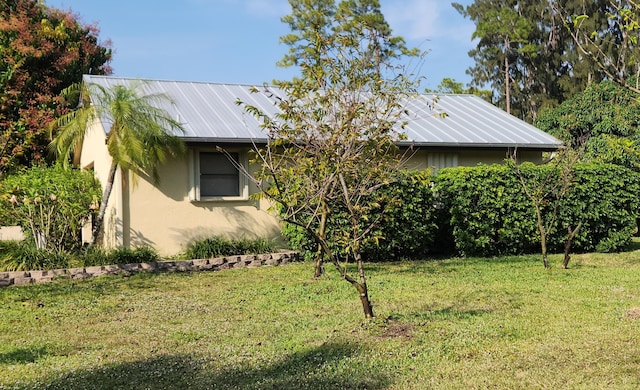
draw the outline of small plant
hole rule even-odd
[[[71,256],[65,252],[57,251],[47,251],[37,248],[32,242],[28,241],[6,241],[0,242],[0,270],[5,272],[64,268],[68,267],[71,260]]]
[[[204,239],[193,241],[188,244],[184,257],[193,259],[208,258],[224,256],[249,254],[268,253],[273,252],[278,248],[266,239],[249,239],[245,238],[237,240],[232,240],[219,236],[215,236]]]
[[[94,266],[114,264],[127,264],[132,263],[155,262],[159,260],[159,256],[155,250],[149,247],[138,247],[133,249],[127,248],[119,248],[111,250],[105,250],[101,248],[91,247],[79,254],[80,261],[83,266]]]

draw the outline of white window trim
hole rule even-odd
[[[200,194],[200,153],[220,153],[214,149],[190,149],[188,158],[189,162],[189,186],[190,184],[189,199],[192,202],[205,202],[228,201],[244,201],[249,200],[249,185],[247,177],[242,172],[238,172],[239,178],[239,196],[208,196],[202,197]],[[239,162],[246,171],[248,168],[248,157],[246,151],[238,150],[230,150],[229,153],[238,153]]]

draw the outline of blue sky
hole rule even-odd
[[[111,40],[114,51],[112,66],[116,75],[125,77],[252,84],[260,84],[277,79],[289,79],[295,72],[290,69],[278,68],[275,64],[287,52],[287,47],[279,43],[279,37],[290,31],[279,19],[290,12],[288,0],[176,0],[172,1],[144,0],[45,0],[47,6],[72,11],[86,24],[98,23],[100,41]],[[473,64],[467,53],[474,46],[471,37],[475,25],[460,15],[450,6],[450,1],[436,0],[380,0],[381,8],[395,35],[402,35],[411,46],[428,51],[419,73],[426,78],[423,87],[435,88],[444,76],[466,83],[470,80],[464,71]],[[469,5],[473,0],[458,0],[460,4]]]

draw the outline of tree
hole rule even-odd
[[[74,83],[80,82],[83,74],[109,74],[111,70],[108,64],[111,59],[110,43],[98,44],[98,29],[92,25],[81,25],[74,15],[52,8],[47,8],[42,1],[28,0],[13,0],[8,2],[0,2],[0,174],[26,166],[43,164],[47,156],[46,148],[50,140],[45,124],[70,110],[59,99],[60,92]]]
[[[110,126],[107,133],[106,143],[108,152],[112,160],[107,182],[104,189],[100,206],[92,234],[94,244],[101,230],[103,220],[117,169],[129,170],[139,175],[151,176],[157,183],[159,179],[157,167],[172,157],[182,155],[186,149],[183,143],[174,133],[183,131],[182,125],[171,117],[165,110],[160,108],[163,101],[169,100],[168,96],[161,94],[140,94],[142,84],[130,86],[116,85],[108,89],[98,84],[83,84],[82,104],[78,109],[59,118],[52,124],[57,131],[57,135],[50,144],[51,149],[63,163],[68,165],[69,159],[82,144],[89,124],[99,118],[109,118]],[[74,85],[64,92],[76,90],[80,85]]]
[[[454,7],[463,15],[476,23],[476,29],[472,36],[478,39],[477,47],[469,52],[476,64],[466,71],[472,78],[472,85],[479,87],[490,86],[497,96],[497,101],[503,108],[532,123],[541,110],[547,107],[553,107],[582,90],[591,82],[599,82],[604,76],[603,72],[578,49],[564,25],[562,14],[558,10],[559,6],[571,13],[591,15],[590,24],[594,29],[605,35],[609,30],[616,31],[618,27],[609,24],[606,14],[609,9],[608,0],[598,0],[586,2],[581,0],[551,0],[534,2],[518,0],[477,0],[467,7],[454,3]]]
[[[525,163],[522,167],[518,165],[515,152],[507,162],[517,176],[525,194],[530,201],[534,209],[536,217],[536,225],[540,241],[540,247],[543,264],[545,268],[549,268],[548,251],[548,238],[556,227],[562,202],[568,194],[574,181],[574,168],[580,157],[580,151],[571,148],[567,148],[558,152],[554,158],[547,165],[546,169],[535,169],[532,163]],[[568,232],[565,242],[565,246],[563,266],[567,268],[569,263],[571,242],[583,224],[579,222],[573,226],[567,226]]]
[[[640,4],[634,0],[611,0],[606,2],[607,6],[602,14],[606,19],[606,23],[599,28],[597,21],[594,27],[594,15],[583,12],[577,12],[557,4],[555,10],[561,17],[567,30],[581,54],[595,64],[606,78],[628,88],[636,93],[640,93],[640,44],[638,40],[638,32],[640,28]],[[631,81],[630,76],[636,76]]]
[[[0,183],[0,220],[6,223],[20,225],[38,249],[42,249],[49,253],[78,250],[82,245],[81,232],[84,225],[90,221],[95,212],[100,193],[100,186],[91,172],[74,169],[63,169],[60,165],[49,168],[33,167],[21,173],[9,175]]]
[[[611,81],[604,81],[597,84],[592,84],[582,93],[576,95],[555,108],[543,111],[535,123],[540,129],[561,139],[568,145],[575,147],[584,145],[583,161],[593,161],[621,165],[636,171],[640,171],[640,133],[637,129],[640,125],[640,104],[635,93]]]
[[[402,138],[399,126],[405,114],[403,104],[409,95],[416,92],[417,83],[404,70],[398,60],[404,56],[416,54],[415,50],[407,49],[403,39],[393,36],[375,0],[344,0],[337,5],[331,0],[290,0],[292,13],[283,19],[293,31],[281,40],[291,47],[281,64],[288,66],[297,65],[301,70],[301,77],[275,83],[278,88],[264,87],[279,110],[278,115],[270,116],[242,102],[246,110],[260,119],[268,136],[268,142],[263,148],[256,148],[256,160],[261,168],[255,173],[245,172],[257,185],[263,195],[275,204],[283,221],[300,227],[313,236],[319,247],[319,258],[330,261],[341,276],[357,290],[366,318],[375,316],[369,295],[361,251],[364,243],[375,239],[372,233],[384,215],[386,206],[395,202],[376,190],[393,180],[403,161],[395,142]],[[340,223],[335,220],[340,213],[346,216]],[[327,232],[328,224],[341,227]],[[355,263],[355,275],[348,269]],[[344,250],[334,251],[335,243]]]
[[[454,79],[445,77],[441,81],[435,90],[425,89],[425,93],[434,93],[457,94],[473,94],[479,96],[485,100],[492,103],[492,91],[486,90],[478,89],[472,86],[467,86],[465,87],[463,83],[459,82]]]

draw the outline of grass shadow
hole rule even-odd
[[[369,372],[364,369],[358,359],[349,360],[360,352],[357,346],[347,343],[329,343],[301,352],[284,356],[274,362],[233,365],[218,361],[216,357],[199,357],[195,355],[174,355],[154,357],[149,359],[70,372],[57,379],[46,381],[45,389],[134,389],[142,388],[165,389],[319,389],[383,389],[390,385],[390,378],[379,371]]]
[[[35,363],[39,359],[48,353],[47,349],[44,347],[25,348],[15,349],[8,352],[0,353],[0,365],[26,364],[31,363]]]

